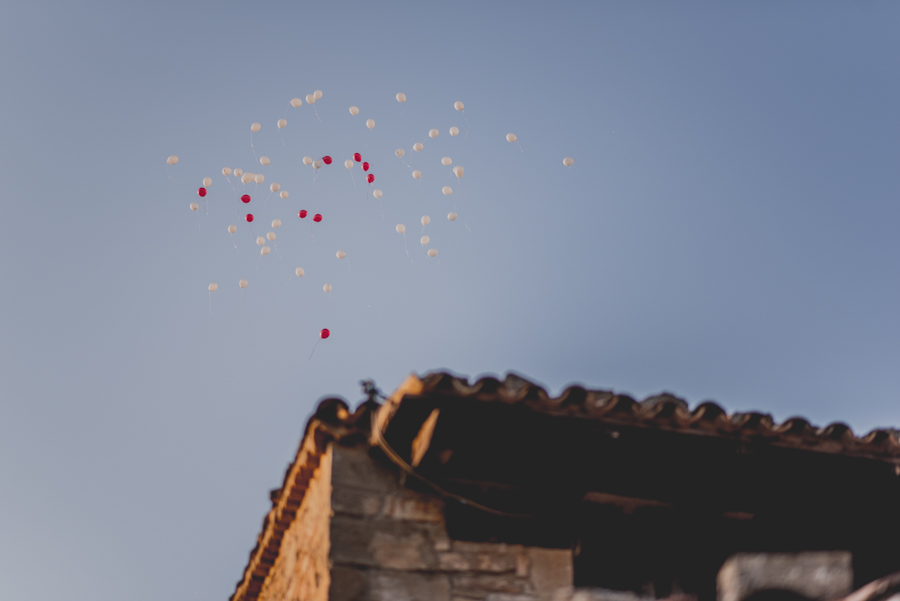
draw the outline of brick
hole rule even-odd
[[[414,521],[443,522],[444,518],[444,503],[439,499],[424,495],[408,494],[404,495],[389,495],[385,500],[382,515],[393,519]]]
[[[434,525],[390,520],[364,520],[336,514],[331,523],[331,558],[335,564],[381,567],[402,570],[428,570],[437,568],[437,559],[432,548],[433,544],[432,539],[436,529]]]
[[[728,559],[719,572],[717,580],[718,595],[719,601],[740,601],[754,592],[770,589],[778,589],[795,592],[817,601],[823,601],[844,596],[850,592],[853,578],[851,553],[844,551],[826,552],[778,553],[744,553],[735,555]]]
[[[383,463],[372,459],[368,453],[368,446],[344,447],[333,444],[334,452],[332,474],[332,485],[336,487],[343,486],[379,493],[389,493],[403,489],[399,483],[399,474]]]
[[[549,600],[555,596],[558,591],[566,589],[571,590],[574,581],[573,558],[571,549],[548,549],[529,547],[527,551],[531,566],[530,578],[538,598]]]
[[[487,552],[479,552],[470,550],[438,554],[439,568],[448,571],[472,571],[498,573],[515,572],[517,565],[516,556],[511,554],[499,554]]]
[[[355,601],[361,598],[368,588],[367,583],[367,578],[365,572],[355,568],[337,566],[332,569],[331,578],[331,582],[328,597],[328,601]]]
[[[478,598],[489,593],[522,594],[532,592],[531,587],[525,579],[517,578],[512,574],[463,573],[451,575],[451,581],[453,585],[454,594]]]
[[[383,571],[377,570],[369,572],[369,589],[366,596],[360,597],[360,601],[424,601],[451,601],[451,589],[449,579],[444,575]]]
[[[341,513],[363,517],[369,517],[377,515],[381,512],[383,503],[383,496],[366,490],[342,485],[334,486],[331,502],[332,509],[337,513]]]

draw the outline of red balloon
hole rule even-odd
[[[329,329],[325,328],[320,331],[320,338],[322,339],[326,339],[330,336],[330,332]]]
[[[241,196],[241,199],[244,204],[248,203],[251,201],[251,197],[248,195],[246,194]]]
[[[302,218],[306,218],[307,214],[307,211],[305,210],[300,210],[298,213],[299,218],[304,219]]]
[[[354,161],[359,162],[363,161],[360,153],[354,153],[353,157]]]
[[[322,215],[320,214],[315,214],[313,218],[313,221],[317,222],[321,222],[322,220]]]
[[[371,184],[372,183],[374,182],[374,174],[371,174],[371,173],[367,175],[367,182]]]
[[[253,214],[248,213],[245,217],[245,220],[249,223],[253,221],[254,219],[254,218]]]
[[[367,172],[370,166],[368,162],[363,162],[362,165],[362,169]]]
[[[323,158],[322,156],[322,162],[323,160],[324,164],[329,165],[333,163],[332,157],[328,156],[324,156]]]
[[[201,187],[198,189],[198,193],[200,197],[205,197],[207,193],[207,191],[205,187]]]

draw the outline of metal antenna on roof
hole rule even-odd
[[[360,380],[359,384],[362,388],[363,392],[368,398],[367,400],[371,402],[377,402],[377,398],[387,398],[377,387],[375,381],[371,379]]]

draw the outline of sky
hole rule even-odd
[[[357,404],[363,377],[390,393],[409,373],[443,369],[472,378],[515,371],[558,393],[573,382],[643,398],[666,390],[695,404],[712,399],[732,411],[764,410],[779,420],[798,414],[819,425],[842,420],[859,433],[900,423],[900,206],[900,62],[900,3],[860,0],[844,2],[390,2],[127,3],[7,2],[0,9],[0,160],[4,235],[0,247],[0,598],[27,601],[60,598],[96,600],[225,599],[234,591],[269,506],[268,491],[279,486],[318,399],[335,394]],[[264,185],[243,186],[253,199],[245,207],[221,171],[225,166],[265,175]],[[356,151],[371,163],[381,201],[343,161]],[[263,257],[253,240],[281,218],[272,254]],[[432,217],[424,232],[440,255],[430,259],[420,241],[422,215]],[[324,94],[314,107],[288,105],[319,88]],[[316,174],[301,157],[337,159]],[[445,155],[466,169],[460,180],[439,162]],[[297,217],[299,208],[324,214],[318,225]],[[195,192],[207,175],[214,180],[204,200]],[[286,200],[267,192],[271,181],[290,192]],[[253,233],[240,217],[254,211]],[[322,327],[333,334],[316,345]]]

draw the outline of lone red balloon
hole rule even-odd
[[[251,199],[250,195],[245,194],[241,196],[241,201],[246,204],[247,202],[248,204],[251,200]]]
[[[200,197],[204,197],[207,195],[207,191],[205,187],[200,187],[198,190],[198,194]]]
[[[362,165],[362,169],[367,172],[370,166],[368,162],[363,162]]]
[[[298,213],[299,218],[304,219],[302,218],[306,218],[307,214],[308,214],[306,210],[300,210]]]
[[[254,219],[254,218],[253,214],[248,213],[245,217],[245,220],[249,223],[253,221]]]
[[[353,157],[354,161],[359,162],[363,161],[360,153],[354,153]]]
[[[333,160],[332,157],[326,155],[322,157],[322,162],[323,160],[324,164],[328,165],[332,164]]]
[[[367,182],[371,184],[372,183],[374,182],[374,174],[371,174],[371,173],[367,175]]]
[[[315,214],[313,218],[313,221],[317,222],[321,222],[322,220],[322,215],[320,214]]]
[[[330,335],[330,330],[326,328],[320,331],[320,338],[323,339],[327,339]]]

